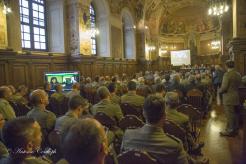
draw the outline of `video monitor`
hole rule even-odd
[[[49,72],[45,73],[45,82],[51,84],[51,90],[55,90],[55,86],[58,84],[61,84],[63,86],[63,90],[66,91],[71,90],[74,83],[80,82],[80,73],[77,71],[68,71],[64,72]]]

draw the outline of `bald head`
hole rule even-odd
[[[44,106],[48,105],[48,97],[47,93],[43,90],[39,89],[35,90],[30,94],[30,99],[31,103],[35,106],[42,105],[46,105]]]

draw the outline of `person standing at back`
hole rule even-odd
[[[234,62],[230,60],[229,59],[226,63],[227,72],[224,74],[221,87],[219,90],[219,94],[223,94],[223,104],[225,113],[227,120],[227,122],[226,129],[219,134],[222,136],[233,136],[237,135],[239,126],[239,122],[237,114],[235,110],[235,108],[238,104],[239,106],[239,96],[238,89],[241,83],[241,77],[240,73],[235,70],[234,67]]]

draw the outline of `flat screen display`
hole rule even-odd
[[[190,65],[191,64],[190,51],[191,50],[182,50],[178,51],[171,51],[171,63],[174,67],[175,66]]]
[[[58,84],[61,84],[63,86],[63,90],[70,90],[72,89],[72,85],[77,82],[79,83],[80,81],[80,73],[77,71],[68,71],[64,72],[49,72],[45,73],[44,78],[46,83],[50,83],[51,85],[51,90],[55,90],[55,86]]]

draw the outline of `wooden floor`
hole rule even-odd
[[[225,116],[223,111],[223,107],[215,105],[214,105],[210,114],[209,118],[203,121],[201,129],[201,135],[200,140],[205,142],[205,146],[203,149],[203,154],[209,158],[210,162],[210,164],[241,164],[246,163],[246,161],[242,161],[242,156],[243,134],[242,130],[240,130],[239,135],[235,137],[220,137],[219,132],[223,130],[225,126],[226,121]]]

